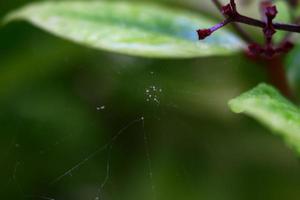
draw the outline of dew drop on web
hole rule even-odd
[[[154,85],[150,85],[149,87],[145,88],[145,94],[147,103],[148,102],[156,103],[158,104],[160,103],[160,99],[163,89],[159,87]]]
[[[104,105],[102,106],[98,106],[96,107],[97,111],[105,110],[106,107]]]

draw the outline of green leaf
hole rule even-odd
[[[299,66],[300,60],[300,45],[296,45],[296,46],[286,57],[285,62],[288,80],[292,88],[299,98],[300,90],[300,64]]]
[[[245,93],[229,102],[229,105],[233,112],[238,113],[244,113],[256,119],[262,123],[274,132],[278,134],[283,137],[287,144],[293,148],[300,154],[300,111],[298,107],[297,107],[285,98],[274,88],[266,84],[261,84],[250,91]]]
[[[58,2],[46,2],[34,3],[9,14],[5,19],[5,23],[14,20],[26,20],[39,27],[58,36],[86,46],[131,55],[147,57],[165,57],[184,58],[217,55],[228,55],[244,48],[244,43],[234,35],[226,31],[222,30],[203,41],[197,41],[196,29],[211,27],[214,23],[202,16],[179,10],[166,8],[158,5],[142,3],[114,2],[96,2],[84,1],[80,2],[60,1]]]

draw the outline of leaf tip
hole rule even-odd
[[[228,105],[231,111],[235,113],[242,113],[243,111],[243,110],[239,105],[238,100],[235,98],[231,100],[228,102]]]
[[[252,97],[259,95],[261,95],[270,96],[275,94],[278,92],[272,87],[265,83],[261,83],[258,85],[253,89],[252,90],[240,95],[240,96],[237,97],[232,99],[228,102],[228,105],[231,111],[238,114],[241,113],[243,113],[245,110],[245,101],[243,100],[248,100]]]
[[[4,16],[4,17],[0,22],[0,26],[4,26],[13,21],[21,19],[19,12],[20,14],[20,10],[16,10],[16,11],[11,12]]]

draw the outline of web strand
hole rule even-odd
[[[77,170],[86,163],[93,158],[98,154],[103,151],[109,148],[118,138],[121,135],[129,128],[143,119],[141,118],[139,118],[132,121],[127,124],[121,129],[118,132],[111,140],[110,142],[100,147],[93,152],[74,166],[68,170],[66,171],[61,175],[56,178],[52,181],[51,180],[50,185],[52,185],[60,181],[65,177],[71,174],[76,170]]]

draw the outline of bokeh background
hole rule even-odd
[[[300,195],[300,168],[299,161],[295,154],[285,146],[281,140],[253,120],[243,116],[232,114],[227,107],[227,101],[259,83],[266,80],[264,71],[258,64],[250,62],[241,54],[230,57],[216,57],[181,60],[155,60],[132,57],[89,49],[50,35],[24,22],[18,22],[0,27],[0,199],[89,200],[115,199],[126,200],[152,200],[156,199],[169,200],[195,199],[216,200],[267,200],[298,199]],[[220,17],[208,1],[184,0],[156,0],[156,2],[201,12],[216,18]],[[25,0],[0,0],[0,18],[11,10],[33,1]],[[251,1],[239,1],[245,12],[252,13]],[[120,132],[110,147],[102,151],[98,148],[109,143]]]

